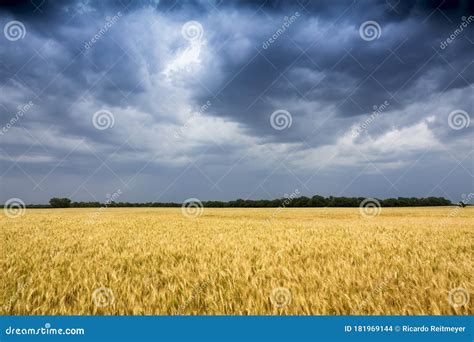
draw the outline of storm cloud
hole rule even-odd
[[[182,201],[191,197],[207,200],[280,197],[297,189],[303,194],[392,197],[405,196],[444,196],[454,201],[473,191],[474,156],[473,143],[474,21],[473,3],[468,1],[371,2],[297,1],[58,1],[3,1],[0,10],[0,24],[3,29],[0,38],[0,202],[19,197],[28,203],[45,203],[53,196],[69,197],[76,201],[103,200],[121,188],[121,201]]]

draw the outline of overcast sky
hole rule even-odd
[[[376,197],[443,196],[458,202],[463,194],[474,192],[473,113],[474,47],[473,1],[391,1],[218,1],[27,1],[8,1],[0,7],[0,203],[16,197],[28,203],[47,203],[52,196],[68,197],[75,201],[104,201],[112,194],[121,191],[119,201],[183,201],[188,198],[211,200],[273,198],[299,191],[302,195],[367,196]]]

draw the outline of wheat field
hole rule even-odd
[[[204,208],[201,216],[194,218],[183,216],[180,208],[143,208],[71,209],[27,209],[22,217],[0,216],[1,252],[1,267],[0,300],[2,314],[47,315],[79,314],[110,315],[196,315],[223,314],[236,315],[273,314],[277,315],[388,314],[412,315],[429,314],[474,314],[469,293],[473,288],[474,208],[443,207],[439,208],[383,208],[378,216],[370,218],[362,217],[358,208],[214,209]]]

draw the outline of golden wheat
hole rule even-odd
[[[3,314],[134,314],[228,314],[232,315],[271,314],[473,314],[467,293],[473,289],[474,208],[384,208],[378,217],[370,218],[361,217],[358,208],[270,209],[205,209],[202,216],[193,219],[183,216],[179,208],[109,208],[100,212],[96,209],[27,209],[24,216],[16,218],[0,215],[1,263],[0,305]]]

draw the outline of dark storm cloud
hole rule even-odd
[[[450,68],[448,73],[440,72],[433,81],[435,91],[445,91],[453,88],[470,86],[474,80],[474,67],[463,70],[472,58],[472,44],[466,39],[459,39],[443,52],[439,46],[462,21],[461,16],[469,16],[470,4],[421,3],[408,6],[403,4],[398,14],[396,6],[390,11],[384,2],[376,6],[361,5],[354,7],[344,5],[326,6],[309,4],[295,23],[266,50],[262,49],[260,42],[266,40],[281,25],[283,17],[293,13],[279,2],[274,6],[282,10],[273,17],[259,18],[260,24],[267,21],[272,29],[261,34],[254,42],[257,49],[261,50],[262,55],[258,55],[241,71],[242,65],[224,64],[230,74],[240,74],[222,90],[220,83],[212,89],[226,108],[214,107],[216,113],[237,117],[260,133],[276,133],[267,125],[268,117],[276,108],[265,104],[264,99],[255,101],[258,95],[294,99],[304,102],[337,103],[337,116],[355,116],[371,112],[373,106],[388,100],[392,103],[392,109],[400,109],[428,94],[419,89],[414,92],[413,88],[419,80],[432,70]],[[364,42],[357,33],[360,24],[369,19],[378,21],[382,29],[381,38],[371,42]],[[305,75],[298,75],[297,79],[291,79],[291,68],[304,68],[310,72],[321,73],[325,77],[319,84],[305,79]],[[321,22],[321,32],[315,32],[314,37],[299,38],[307,24],[316,19]],[[352,29],[345,37],[336,37],[338,29]],[[473,30],[465,31],[467,38],[474,39]],[[348,11],[348,16],[336,21],[344,10]],[[295,112],[296,116],[306,114]],[[462,78],[456,75],[462,72]],[[297,133],[293,139],[298,139]],[[340,42],[334,40],[342,38]]]
[[[276,166],[270,162],[285,160],[307,171],[277,169],[275,183],[282,184],[294,177],[309,179],[308,169],[315,171],[323,159],[333,160],[333,150],[317,150],[337,143],[343,146],[336,161],[348,167],[342,173],[350,175],[355,164],[344,146],[344,137],[354,124],[359,124],[378,106],[387,101],[391,104],[365,134],[378,144],[390,146],[392,135],[420,133],[421,145],[438,139],[447,145],[453,139],[463,142],[454,153],[467,154],[473,147],[465,143],[472,134],[472,129],[454,130],[446,126],[447,114],[458,108],[473,113],[472,100],[467,95],[474,81],[474,67],[472,61],[473,23],[442,49],[441,45],[473,12],[473,1],[353,1],[222,1],[218,0],[184,1],[163,0],[159,1],[57,1],[3,1],[0,5],[0,23],[2,27],[10,20],[19,20],[26,26],[26,37],[13,43],[0,36],[0,115],[3,126],[16,114],[18,105],[33,101],[35,105],[2,139],[1,163],[7,169],[16,158],[24,171],[38,182],[53,168],[63,187],[70,174],[75,187],[81,185],[81,173],[90,187],[97,188],[124,180],[133,178],[133,184],[146,184],[145,179],[156,177],[167,183],[177,172],[176,167],[187,167],[193,160],[199,159],[189,170],[196,171],[212,186],[212,191],[202,196],[220,198],[246,197],[241,188],[228,183],[223,193],[216,192],[215,182],[237,170],[235,184],[241,184],[243,175],[253,173],[256,182],[248,185],[248,193],[263,180],[254,175],[268,175]],[[197,59],[190,44],[181,36],[181,26],[191,19],[203,25],[205,42]],[[91,126],[92,114],[101,109],[111,110],[115,116],[115,128],[105,133]],[[387,154],[382,146],[378,158],[371,156],[377,165],[408,164],[416,160],[419,154]],[[269,124],[270,114],[279,109],[289,110],[293,120],[291,128],[280,132]],[[363,40],[359,34],[359,26],[370,19],[381,26],[380,38],[370,41]],[[201,126],[187,117],[208,101],[213,104],[203,112]],[[90,42],[119,11],[122,16],[94,43]],[[178,187],[171,200],[181,200],[190,190]],[[195,58],[201,71],[191,71],[194,65],[179,65]],[[113,172],[105,167],[89,178],[105,159]],[[150,189],[142,190],[144,197],[151,200],[155,193]],[[57,187],[46,180],[42,184],[52,192]],[[31,195],[24,187],[24,195],[42,199],[45,194]],[[2,184],[12,197],[16,189]],[[281,33],[282,24],[289,19],[293,21]],[[245,162],[247,158],[257,158],[259,163]],[[241,159],[237,169],[226,170]],[[437,98],[443,98],[444,102],[433,106]],[[139,188],[131,198],[139,199]],[[318,179],[312,186],[322,186]]]

